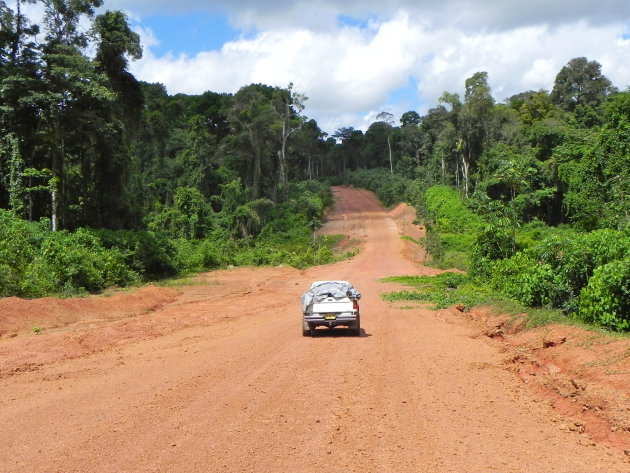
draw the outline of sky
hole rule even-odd
[[[169,93],[199,94],[208,91],[233,93],[252,82],[284,87],[293,82],[295,90],[307,96],[305,115],[315,119],[324,131],[332,133],[343,125],[365,130],[380,111],[391,112],[397,119],[406,111],[414,110],[422,114],[439,103],[438,98],[446,91],[463,94],[465,80],[479,70],[488,72],[493,95],[498,102],[525,90],[552,89],[555,76],[571,58],[584,56],[601,64],[603,73],[621,90],[630,87],[630,0],[343,0],[174,0],[105,0],[104,9],[126,11],[134,30],[140,34],[144,50],[143,58],[130,64],[131,70],[139,80],[164,83]]]

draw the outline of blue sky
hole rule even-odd
[[[134,28],[141,34],[145,51],[143,59],[132,64],[132,72],[142,80],[164,83],[170,93],[234,92],[253,81],[284,87],[293,82],[296,89],[308,97],[305,113],[330,134],[343,125],[365,130],[380,111],[388,111],[398,117],[408,110],[415,110],[422,114],[435,105],[443,91],[463,93],[464,81],[478,71],[487,71],[495,100],[501,101],[513,94],[532,89],[551,89],[556,73],[572,58],[582,56],[600,62],[604,74],[623,90],[630,85],[630,3],[626,0],[554,0],[479,0],[475,1],[449,0],[308,0],[289,1],[219,0],[105,0],[104,8],[126,10]]]
[[[227,17],[203,12],[190,12],[179,14],[154,14],[143,18],[136,24],[151,28],[155,36],[159,40],[159,44],[151,48],[155,55],[162,56],[168,53],[193,55],[203,51],[220,49],[225,42],[238,38],[240,31],[230,25]]]

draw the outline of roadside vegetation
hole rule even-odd
[[[315,182],[292,185],[290,195],[295,196],[284,203],[271,206],[256,216],[257,229],[249,227],[250,234],[245,238],[236,236],[245,223],[232,220],[232,216],[206,209],[204,218],[194,223],[209,228],[199,238],[187,238],[179,233],[189,222],[181,214],[179,225],[151,230],[122,230],[79,228],[73,231],[64,230],[52,231],[48,220],[29,222],[17,217],[9,211],[0,211],[0,296],[16,295],[26,297],[35,297],[53,294],[68,295],[99,291],[110,286],[123,286],[235,265],[277,265],[284,264],[300,267],[331,262],[338,258],[331,249],[339,238],[323,237],[313,240],[312,229],[318,225],[324,208],[331,198],[327,187]]]
[[[414,281],[414,289],[387,295],[388,300],[430,300],[439,307],[452,302],[468,306],[491,301],[507,300],[535,310],[538,321],[542,310],[553,320],[579,321],[616,331],[630,331],[630,96],[630,92],[618,92],[600,72],[598,63],[576,57],[558,75],[553,91],[525,92],[496,105],[483,72],[466,80],[466,97],[462,103],[456,94],[444,93],[442,104],[417,120],[413,128],[417,133],[415,155],[401,155],[393,169],[360,170],[345,174],[346,183],[373,190],[387,206],[404,200],[415,207],[427,233],[424,242],[432,264],[443,269],[456,268],[468,272],[464,283],[444,290],[442,279]],[[394,144],[410,135],[405,124],[394,131]],[[596,73],[585,77],[585,70]]]
[[[559,71],[551,91],[525,91],[497,104],[484,71],[476,72],[464,82],[464,96],[445,91],[438,105],[422,116],[413,110],[403,114],[398,125],[390,113],[381,112],[365,132],[345,126],[329,136],[303,114],[307,97],[292,88],[250,84],[233,94],[169,95],[163,85],[139,82],[129,71],[128,62],[143,55],[139,35],[131,30],[124,12],[95,13],[102,0],[48,1],[40,24],[33,24],[19,11],[25,0],[18,0],[13,8],[0,1],[0,177],[0,296],[34,296],[88,292],[232,265],[290,265],[301,267],[333,261],[334,238],[312,239],[326,208],[332,202],[328,184],[350,184],[375,191],[386,206],[403,200],[415,206],[428,234],[424,243],[435,266],[465,270],[469,279],[456,291],[499,294],[530,307],[555,308],[570,318],[621,331],[630,331],[630,91],[619,91],[601,72],[601,65],[584,57],[573,58]]]
[[[163,85],[140,82],[129,71],[128,62],[143,55],[139,35],[131,30],[126,15],[118,10],[95,15],[103,0],[43,2],[44,17],[35,25],[20,12],[26,1],[20,0],[9,5],[0,1],[0,177],[0,296],[36,297],[45,295],[96,292],[110,286],[124,286],[232,265],[289,265],[301,267],[333,261],[334,237],[313,238],[313,232],[320,224],[324,209],[333,202],[328,187],[313,179],[323,174],[324,158],[334,145],[334,139],[327,140],[315,122],[302,115],[306,97],[293,89],[251,83],[234,94],[169,95]]]

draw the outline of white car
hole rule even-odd
[[[339,326],[344,326],[350,329],[356,336],[360,335],[360,314],[358,301],[362,295],[347,281],[314,281],[310,288],[302,297],[302,307],[303,311],[302,332],[303,336],[310,336],[318,326],[324,326],[332,329]]]

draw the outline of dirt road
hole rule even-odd
[[[630,472],[630,464],[622,450],[591,441],[587,435],[562,428],[568,421],[505,367],[505,347],[480,335],[473,324],[458,320],[448,311],[396,308],[380,300],[379,293],[393,289],[378,279],[386,276],[435,272],[420,265],[400,238],[403,221],[383,210],[372,195],[363,191],[336,188],[337,201],[326,230],[331,233],[345,232],[361,245],[361,253],[350,260],[301,272],[290,268],[234,269],[201,275],[194,284],[175,289],[147,288],[136,293],[65,302],[4,300],[5,333],[0,340],[0,472],[294,472],[298,473],[335,472],[390,473],[435,472]],[[301,337],[299,296],[317,279],[349,279],[365,295],[361,301],[363,335],[357,339],[341,331]],[[11,311],[21,310],[24,322],[20,325]],[[43,330],[38,336],[25,327],[37,325]]]

